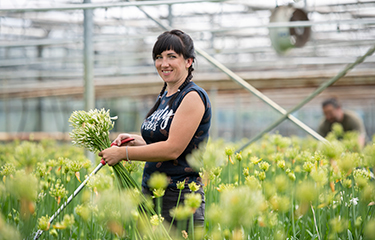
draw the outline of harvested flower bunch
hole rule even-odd
[[[95,109],[87,112],[85,111],[74,111],[70,117],[69,120],[73,129],[70,134],[73,144],[87,149],[95,153],[99,152],[107,148],[111,147],[111,142],[109,138],[109,132],[114,126],[113,120],[117,120],[117,117],[111,117],[108,110],[103,109],[99,110]],[[113,166],[113,169],[120,189],[134,189],[133,193],[141,198],[139,206],[140,215],[146,220],[146,225],[150,225],[150,217],[156,214],[154,209],[148,204],[146,199],[141,192],[140,188],[136,181],[134,180],[121,162],[120,162]],[[171,239],[162,224],[160,235],[161,233],[164,239]],[[155,232],[150,232],[150,238],[155,240]],[[105,162],[102,159],[101,163],[105,166]]]
[[[74,111],[70,117],[69,120],[73,129],[70,135],[73,144],[78,146],[83,147],[92,152],[96,153],[101,151],[107,148],[111,147],[111,142],[109,138],[109,132],[114,126],[113,120],[117,120],[117,117],[110,117],[109,110],[101,109],[102,110],[95,109],[87,112],[85,111]],[[118,182],[120,188],[140,188],[135,181],[130,175],[122,164],[119,163],[112,167],[117,178]]]

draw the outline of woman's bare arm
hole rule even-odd
[[[202,100],[197,92],[192,91],[185,96],[175,114],[170,128],[168,140],[141,146],[131,146],[127,147],[129,159],[143,161],[164,161],[176,159],[186,148],[193,137],[204,115],[205,107]],[[109,165],[114,165],[118,162],[126,158],[126,147],[114,147],[103,150],[98,154],[105,159]]]

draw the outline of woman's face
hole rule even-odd
[[[166,83],[173,83],[182,81],[186,81],[185,80],[188,74],[188,69],[192,63],[192,58],[186,59],[181,55],[177,54],[174,50],[167,50],[156,56],[155,62],[155,66],[159,74]]]

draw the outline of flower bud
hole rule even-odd
[[[259,173],[258,177],[260,181],[261,181],[265,180],[266,176],[266,173],[263,171]]]
[[[249,169],[248,168],[244,168],[243,171],[243,175],[246,177],[250,176],[249,175]]]
[[[284,169],[285,167],[285,160],[280,160],[277,162],[277,166],[281,169]]]
[[[291,171],[288,175],[289,179],[293,181],[297,180],[296,179],[296,177],[294,173],[292,172]]]
[[[267,163],[267,162],[263,161],[258,164],[259,168],[266,172],[267,171],[268,171],[270,165]]]
[[[229,156],[233,155],[235,151],[234,148],[230,148],[228,146],[225,150],[225,154],[228,156]]]
[[[303,170],[308,173],[310,173],[312,170],[314,166],[313,163],[309,162],[305,162],[303,165]]]
[[[157,188],[159,189],[154,189],[153,192],[154,197],[158,198],[164,196],[165,192],[165,190],[161,188]]]
[[[157,226],[161,224],[164,220],[164,219],[160,214],[159,216],[155,214],[156,215],[153,215],[150,219],[150,223],[155,226]]]
[[[183,181],[178,181],[176,185],[179,190],[181,190],[185,188],[185,180]]]
[[[171,209],[170,214],[171,216],[176,218],[176,220],[184,220],[190,217],[193,213],[190,207],[183,205],[179,205],[178,207]]]
[[[235,158],[236,160],[241,161],[242,161],[242,157],[241,153],[236,153]]]
[[[195,210],[199,208],[201,204],[202,200],[202,196],[199,194],[195,193],[185,194],[185,199],[184,204],[189,207],[195,212]]]
[[[39,218],[38,221],[38,229],[45,231],[47,231],[49,228],[50,227],[49,218],[48,216],[43,216]]]
[[[199,185],[196,184],[196,182],[190,182],[192,183],[188,184],[189,188],[192,192],[195,192],[199,190]]]
[[[255,156],[254,156],[250,158],[250,161],[254,164],[258,164],[262,159],[259,158]]]
[[[342,185],[346,188],[351,188],[352,186],[352,180],[347,178],[348,179],[344,179]]]
[[[168,185],[168,181],[167,177],[165,173],[160,173],[156,172],[152,174],[148,182],[149,187],[152,189],[165,189]]]
[[[58,233],[56,229],[51,229],[49,232],[49,233],[52,237],[57,238],[58,237]]]

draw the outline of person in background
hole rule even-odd
[[[211,105],[207,93],[192,81],[193,63],[195,59],[195,54],[193,42],[189,35],[179,30],[166,31],[159,36],[153,48],[152,55],[157,72],[164,81],[164,85],[154,105],[147,115],[141,127],[141,135],[122,133],[114,141],[117,145],[102,151],[98,154],[111,166],[123,160],[146,161],[143,173],[142,190],[144,194],[152,195],[149,186],[150,175],[157,172],[167,175],[169,183],[162,200],[161,214],[167,222],[171,222],[170,210],[176,206],[180,190],[176,187],[176,183],[185,181],[185,187],[182,191],[180,202],[183,203],[185,194],[190,192],[187,184],[194,182],[200,187],[197,193],[201,194],[202,200],[201,206],[197,209],[194,215],[194,225],[203,228],[205,207],[203,184],[198,172],[191,167],[185,157],[208,140],[211,117]],[[135,138],[125,147],[120,147],[121,141],[128,138]]]
[[[351,111],[346,110],[342,109],[341,105],[336,98],[329,98],[322,102],[322,109],[325,117],[319,126],[318,133],[324,137],[326,137],[328,133],[332,130],[332,125],[335,123],[339,123],[342,125],[344,132],[351,131],[355,131],[359,133],[359,137],[358,141],[361,148],[365,145],[366,133],[363,121],[357,114]]]

